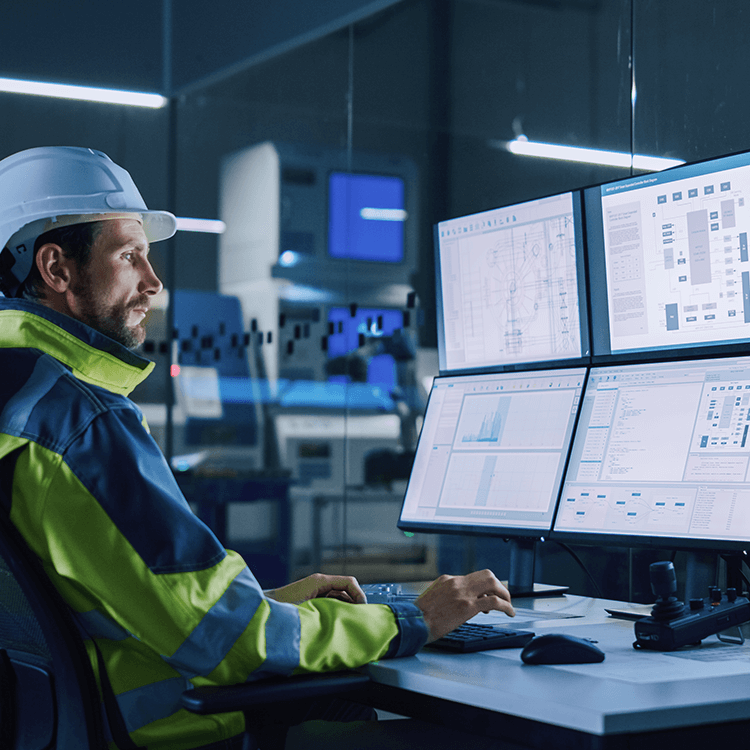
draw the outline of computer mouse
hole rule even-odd
[[[522,649],[521,658],[525,664],[574,664],[603,662],[605,655],[592,641],[574,636],[563,634],[550,633],[536,636]]]

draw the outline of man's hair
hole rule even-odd
[[[84,269],[90,260],[91,250],[102,228],[103,222],[99,221],[71,225],[51,230],[39,236],[36,240],[34,246],[34,257],[41,246],[48,243],[52,243],[60,246],[66,258],[73,259],[79,271]],[[44,283],[35,261],[30,272],[22,287],[21,297],[32,300],[44,299]]]

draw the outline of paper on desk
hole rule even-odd
[[[503,613],[495,611],[487,613],[479,613],[470,621],[480,623],[486,623],[515,630],[532,630],[536,623],[544,621],[562,621],[574,619],[582,619],[581,615],[557,611],[535,610],[515,607],[516,617],[510,618]]]

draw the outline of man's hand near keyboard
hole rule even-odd
[[[515,616],[509,591],[489,570],[481,570],[462,576],[441,575],[414,601],[422,611],[430,634],[428,643],[445,635],[480,612],[501,611],[511,617]]]

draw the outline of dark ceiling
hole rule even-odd
[[[369,16],[402,0],[247,0],[212,0],[208,3],[196,0],[131,0],[128,4],[103,3],[99,0],[79,0],[75,3],[60,3],[53,0],[30,0],[22,3],[6,3],[3,12],[0,75],[7,77],[179,94],[217,80]]]

